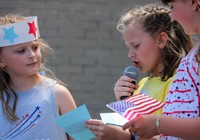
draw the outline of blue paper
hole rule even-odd
[[[94,135],[89,129],[85,127],[85,121],[91,119],[91,117],[85,105],[83,105],[79,107],[56,118],[55,120],[58,125],[64,129],[66,133],[70,135],[73,139],[78,140],[90,140],[96,136]]]

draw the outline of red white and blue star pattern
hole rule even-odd
[[[164,116],[168,116],[180,118],[196,118],[200,116],[200,79],[198,73],[198,69],[199,65],[197,61],[196,60],[196,52],[198,52],[198,48],[194,48],[190,54],[182,59],[177,70],[172,84],[169,90],[169,92],[166,98],[166,101],[164,106],[162,115]],[[181,140],[181,138],[178,138],[170,136],[163,135],[162,139],[167,140]]]

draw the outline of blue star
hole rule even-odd
[[[9,41],[13,44],[14,43],[14,39],[18,37],[18,36],[14,31],[14,27],[12,26],[11,28],[7,29],[3,28],[5,29],[3,29],[5,33],[4,39],[10,40]]]

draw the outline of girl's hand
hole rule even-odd
[[[156,135],[158,135],[158,130],[156,124],[157,116],[155,115],[142,115],[138,117],[135,117],[137,118],[131,120],[125,124],[124,125],[122,128],[125,129],[123,130],[129,129],[130,133],[136,133],[139,137],[144,138],[151,138]]]
[[[126,140],[130,140],[130,133],[128,132],[123,131],[121,127],[110,125],[104,124],[101,120],[91,119],[86,121],[86,128],[88,128],[93,132],[96,137],[96,139],[101,140],[122,140],[120,139]]]
[[[132,94],[138,87],[138,85],[134,85],[132,82],[131,84],[132,80],[132,79],[126,76],[121,76],[115,84],[114,90],[116,99],[119,100],[120,100],[120,97],[123,96],[131,96],[131,92]]]

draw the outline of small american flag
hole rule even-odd
[[[150,114],[159,109],[163,107],[164,105],[165,104],[161,102],[156,100],[149,96],[144,94],[136,94],[134,95],[129,97],[124,99],[124,100],[112,102],[106,105],[107,107],[116,112],[120,114],[129,120],[130,120],[140,115]]]

